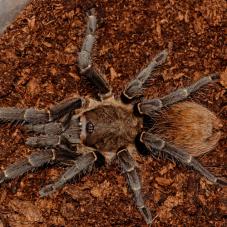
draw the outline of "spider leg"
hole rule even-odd
[[[41,135],[27,138],[26,143],[28,145],[32,147],[51,147],[53,148],[65,146],[70,148],[71,146],[71,142],[70,138],[67,138],[67,134],[62,134],[64,135]],[[75,135],[72,139],[74,144],[75,143],[77,144],[81,143],[80,136],[79,138],[80,134],[79,132],[76,139],[76,137]]]
[[[101,98],[105,98],[111,96],[111,89],[107,81],[104,77],[99,71],[92,66],[92,52],[95,41],[95,32],[97,25],[97,21],[96,16],[95,16],[93,11],[91,11],[91,15],[88,16],[88,20],[87,24],[86,35],[83,42],[81,50],[79,53],[78,60],[78,64],[80,71],[81,74],[86,76],[97,88],[99,91],[99,95]]]
[[[38,152],[33,153],[30,155],[25,159],[17,162],[11,165],[4,170],[5,171],[0,172],[0,183],[8,179],[12,179],[22,175],[27,172],[33,169],[40,167],[46,163],[48,163],[54,161],[58,158],[58,155],[56,151],[52,149],[53,150],[49,149],[50,150],[43,150],[37,153]]]
[[[134,194],[136,204],[138,208],[145,220],[147,224],[151,224],[152,222],[152,218],[149,210],[145,204],[144,203],[144,202],[141,190],[141,185],[138,173],[137,174],[135,162],[127,149],[121,149],[117,154],[117,156],[124,171],[127,177],[129,184],[130,187]]]
[[[83,154],[80,156],[75,160],[74,159],[74,164],[66,170],[66,172],[55,182],[51,184],[44,186],[39,192],[42,197],[50,194],[57,190],[58,188],[62,187],[65,183],[73,178],[86,170],[94,164],[97,159],[97,157],[93,149],[92,149],[88,147],[84,147],[87,148],[89,150],[88,152]]]
[[[35,124],[37,125],[30,124],[25,126],[25,129],[30,132],[33,132],[41,134],[52,135],[59,135],[63,132],[63,128],[61,123],[55,122],[49,122],[51,123],[41,124]]]
[[[149,100],[144,100],[140,103],[137,105],[138,110],[141,114],[152,115],[153,111],[157,111],[164,107],[171,105],[177,102],[181,101],[185,99],[192,93],[198,90],[203,86],[208,84],[208,83],[216,81],[217,78],[218,80],[218,74],[214,74],[216,73],[212,74],[209,74],[211,75],[202,78],[193,84],[187,87],[183,88],[181,88],[163,97]]]
[[[72,132],[74,135],[76,131],[80,132],[81,131],[80,118],[74,115],[71,115],[71,113],[68,115],[67,113],[67,117],[66,121],[60,122],[52,122],[44,124],[34,124],[36,125],[31,124],[25,125],[25,129],[30,132],[35,132],[40,134],[55,135],[59,135],[67,131],[67,132],[72,130]],[[68,118],[70,118],[70,120],[69,122],[65,122],[69,120]]]
[[[146,86],[146,84],[151,77],[153,72],[161,65],[166,61],[167,55],[168,55],[167,50],[163,50],[163,51],[156,55],[149,65],[140,72],[135,79],[130,82],[129,83],[123,92],[123,94],[126,98],[131,99],[142,95],[143,91]]]
[[[81,98],[71,98],[73,99],[64,100],[61,102],[53,106],[46,110],[37,110],[34,108],[23,109],[19,109],[14,107],[6,107],[0,108],[0,121],[3,122],[17,122],[33,124],[47,123],[58,119],[78,108],[80,108],[85,105],[85,100]]]
[[[204,167],[191,155],[185,151],[181,149],[179,149],[172,145],[166,142],[158,136],[148,132],[143,132],[141,135],[140,139],[142,143],[144,143],[147,148],[151,151],[154,149],[165,152],[166,153],[177,160],[178,160],[183,163],[192,167],[199,172],[209,180],[210,182],[222,185],[227,185],[227,181],[223,179],[219,178],[215,176],[211,173]]]

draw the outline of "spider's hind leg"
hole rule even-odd
[[[163,97],[147,100],[146,99],[139,103],[137,107],[139,112],[142,114],[146,114],[147,115],[152,116],[154,111],[157,111],[164,107],[171,105],[178,102],[186,99],[191,93],[195,92],[201,88],[203,86],[215,81],[219,78],[218,74],[214,73],[202,78],[193,84],[187,87],[183,88],[181,88]]]
[[[119,159],[121,165],[128,179],[129,185],[134,194],[134,196],[137,207],[144,218],[147,224],[151,224],[152,223],[152,219],[150,211],[144,203],[144,202],[141,190],[141,185],[138,173],[137,174],[135,162],[127,149],[123,149],[119,151],[118,150],[117,156]]]
[[[191,155],[187,152],[172,145],[166,142],[158,136],[148,132],[143,132],[141,135],[140,139],[151,152],[153,148],[154,149],[165,152],[165,153],[179,161],[187,165],[192,167],[199,172],[204,176],[211,182],[217,184],[219,184],[225,186],[227,185],[227,181],[225,179],[219,178],[214,175],[211,173],[204,167]]]

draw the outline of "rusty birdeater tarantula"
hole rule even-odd
[[[92,64],[91,58],[93,46],[95,42],[96,19],[95,12],[91,11],[88,16],[86,35],[77,60],[81,75],[88,78],[98,89],[100,102],[92,99],[79,97],[66,100],[45,110],[38,110],[34,108],[22,109],[11,107],[0,108],[0,122],[15,122],[25,124],[29,131],[36,132],[36,136],[27,138],[26,144],[31,146],[45,148],[37,153],[33,153],[24,160],[11,165],[0,173],[0,182],[17,177],[46,163],[63,162],[70,160],[71,165],[57,181],[44,187],[40,191],[40,196],[46,196],[54,192],[68,181],[89,169],[96,162],[97,158],[103,156],[108,163],[117,158],[128,180],[129,186],[134,194],[136,205],[147,223],[152,223],[152,217],[143,199],[140,180],[133,157],[136,137],[140,143],[144,144],[151,154],[157,154],[161,152],[197,170],[210,181],[222,185],[226,185],[227,181],[213,175],[196,160],[193,156],[207,152],[215,147],[220,137],[218,129],[220,122],[217,117],[206,108],[191,102],[176,103],[185,99],[193,92],[197,91],[201,87],[218,79],[218,74],[212,74],[205,77],[188,87],[177,90],[161,98],[149,99],[142,98],[143,92],[157,68],[164,63],[167,57],[167,50],[163,51],[154,57],[150,64],[139,73],[127,86],[123,92],[123,97],[129,101],[127,103],[114,98],[108,82]],[[165,118],[168,124],[168,129],[174,136],[173,138],[164,133],[153,131],[154,127],[147,127],[145,123],[147,118],[152,119],[163,107],[167,107],[173,104]]]

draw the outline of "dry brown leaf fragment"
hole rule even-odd
[[[75,53],[77,49],[77,46],[72,44],[73,43],[71,43],[67,45],[64,51],[64,52],[69,53]]]
[[[31,19],[27,19],[28,21],[28,27],[32,30],[33,30],[35,26],[36,18],[34,15]]]
[[[39,93],[40,91],[40,84],[39,84],[37,79],[35,78],[33,78],[28,82],[27,87],[29,94],[34,95]]]
[[[112,66],[110,69],[110,80],[112,81],[119,76],[118,74]]]
[[[158,38],[161,39],[162,39],[162,34],[160,22],[157,22],[156,26],[156,30]]]
[[[43,217],[39,209],[33,204],[29,201],[23,201],[15,199],[15,200],[10,201],[9,206],[17,213],[21,214],[26,217],[24,218],[26,219],[25,222],[27,221],[30,222],[41,222],[43,221]]]
[[[156,177],[155,179],[159,185],[163,186],[167,186],[172,184],[173,182],[173,180],[171,179],[166,178],[162,177]]]
[[[176,192],[178,193],[174,196],[169,196],[165,201],[163,205],[159,207],[157,214],[160,219],[162,220],[166,220],[172,217],[172,215],[171,210],[175,207],[179,205],[182,205],[183,203],[183,192]]]
[[[91,191],[92,196],[96,197],[97,198],[101,198],[101,197],[103,198],[107,196],[110,192],[110,182],[106,180],[101,184],[92,188]]]
[[[179,79],[184,76],[185,76],[185,73],[181,72],[181,73],[174,74],[174,75],[173,79]]]
[[[52,44],[48,42],[43,42],[43,45],[49,48],[52,47]]]
[[[165,166],[163,166],[159,172],[160,175],[164,175],[165,174],[174,168],[176,165],[175,163],[170,163]]]
[[[227,69],[226,67],[225,71],[223,71],[220,75],[220,81],[221,85],[225,87],[226,89],[227,87]]]

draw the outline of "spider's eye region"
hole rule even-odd
[[[90,122],[87,122],[86,126],[86,130],[89,134],[93,133],[94,129],[94,127],[93,123],[89,121]]]

